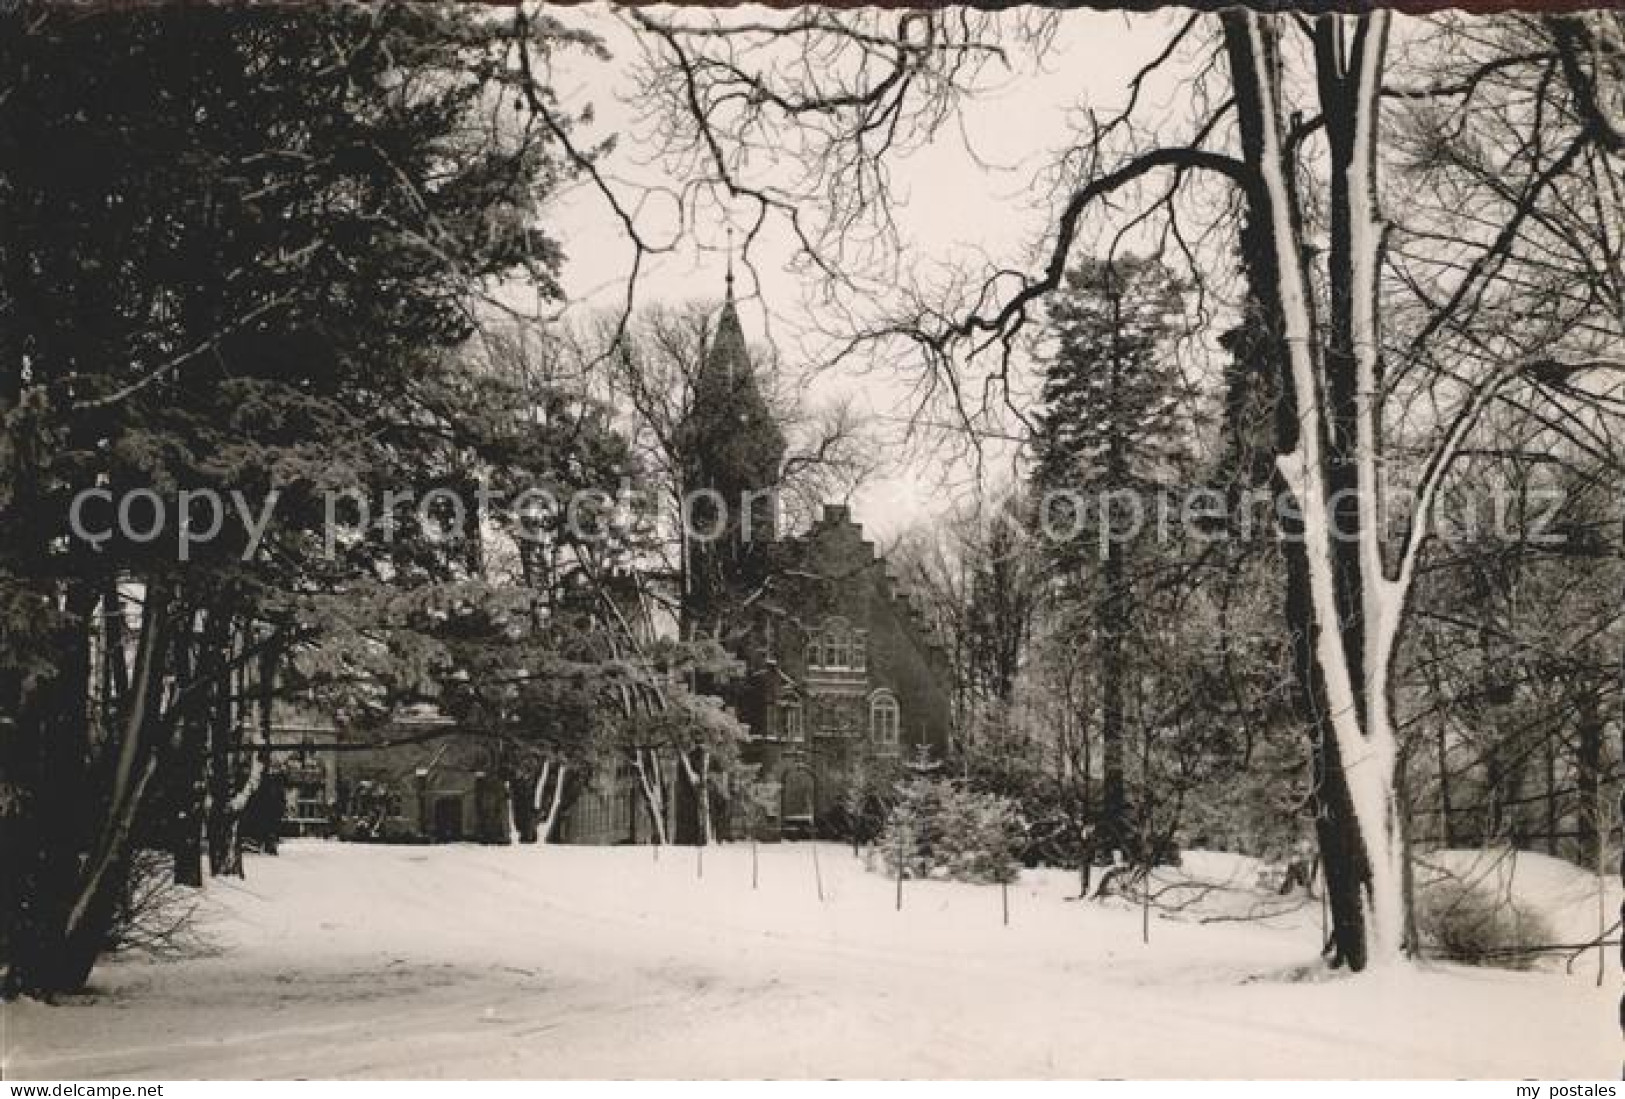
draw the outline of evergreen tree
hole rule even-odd
[[[329,492],[425,491],[453,476],[434,446],[447,421],[431,412],[454,360],[446,353],[470,336],[484,281],[527,269],[544,297],[557,295],[558,248],[526,222],[557,176],[540,123],[519,110],[507,28],[449,7],[393,4],[378,8],[73,10],[25,4],[0,12],[0,84],[8,119],[0,138],[0,410],[0,521],[10,533],[0,549],[0,755],[4,756],[5,992],[55,993],[80,986],[107,941],[133,845],[171,846],[184,867],[206,788],[210,860],[217,873],[235,870],[235,817],[263,766],[263,753],[244,752],[243,727],[265,733],[283,659],[354,616],[414,602],[426,615],[454,601],[435,584],[457,574],[467,541],[430,537],[436,524],[404,505],[390,528],[377,523],[330,538]],[[119,500],[168,509],[158,537],[74,537],[71,507],[81,491],[99,486]],[[236,514],[178,553],[180,492],[206,490],[271,517],[257,541]],[[96,530],[117,517],[106,507],[81,515]],[[551,23],[534,31],[539,40],[563,36]],[[382,659],[358,641],[358,664]]]
[[[1034,480],[1046,548],[1069,596],[1092,602],[1102,745],[1102,800],[1096,838],[1098,851],[1127,850],[1132,841],[1125,787],[1124,746],[1130,672],[1129,638],[1137,620],[1135,563],[1154,523],[1160,495],[1175,486],[1189,459],[1190,406],[1178,376],[1167,358],[1181,301],[1179,284],[1155,261],[1130,257],[1109,263],[1089,262],[1074,268],[1048,310],[1048,345]]]

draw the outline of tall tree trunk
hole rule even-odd
[[[1436,724],[1436,755],[1439,789],[1439,805],[1441,817],[1441,839],[1445,848],[1455,847],[1454,813],[1451,795],[1451,777],[1448,759],[1447,722],[1441,718]]]
[[[1097,831],[1096,850],[1102,852],[1127,851],[1127,810],[1125,790],[1124,731],[1125,719],[1123,640],[1125,606],[1122,549],[1108,533],[1097,612],[1096,630],[1101,650],[1099,671],[1101,688],[1102,802]],[[1110,523],[1109,517],[1103,516],[1101,522]]]
[[[537,837],[541,843],[545,844],[549,842],[559,819],[562,796],[568,773],[568,765],[561,762],[558,766],[552,790],[550,803],[546,814],[537,826]]]
[[[241,784],[233,789],[225,807],[224,824],[226,831],[225,846],[228,856],[227,873],[239,877],[244,876],[243,855],[243,816],[264,779],[270,758],[269,726],[261,724],[259,742],[249,756],[249,768]],[[241,750],[243,723],[239,722],[233,726],[234,750]],[[246,699],[246,678],[237,696]],[[246,712],[246,700],[242,708]]]
[[[668,845],[668,836],[663,791],[663,779],[660,773],[659,762],[648,749],[635,748],[632,755],[634,767],[647,807],[653,832],[652,841],[658,846]]]
[[[710,753],[708,749],[702,749],[701,754],[700,779],[700,810],[703,828],[703,839],[705,844],[711,845],[716,842],[714,822],[712,812],[710,785]]]
[[[1365,964],[1365,912],[1361,891],[1369,875],[1364,847],[1351,825],[1355,815],[1347,784],[1341,780],[1342,769],[1339,742],[1329,721],[1324,689],[1314,660],[1309,603],[1307,565],[1300,553],[1287,553],[1287,611],[1300,712],[1311,737],[1312,806],[1317,841],[1321,855],[1327,905],[1332,917],[1331,962],[1359,969]],[[1289,546],[1295,535],[1301,543],[1302,531],[1287,531]]]
[[[1498,842],[1504,834],[1502,799],[1503,771],[1499,761],[1499,748],[1493,741],[1484,752],[1483,763],[1485,775],[1485,805],[1481,814],[1479,846],[1489,846]]]
[[[1596,695],[1589,693],[1579,712],[1575,759],[1578,806],[1576,828],[1577,832],[1579,860],[1582,865],[1591,865],[1597,861],[1603,838],[1600,825],[1600,785],[1604,723]]]
[[[1526,807],[1528,803],[1525,794],[1529,753],[1518,751],[1513,753],[1513,763],[1504,771],[1504,782],[1503,823],[1507,840],[1514,849],[1525,849],[1529,836]]]
[[[260,747],[258,756],[261,774],[270,774],[277,678],[282,656],[279,641],[268,641],[259,655],[256,689],[258,709]],[[285,807],[285,792],[280,778],[274,778],[272,787],[266,799],[266,811],[261,822],[262,833],[260,839],[264,852],[277,855]]]
[[[679,752],[678,757],[693,795],[698,820],[697,841],[700,845],[712,845],[715,841],[714,826],[711,817],[709,781],[710,753],[706,748],[694,749],[700,758],[698,768],[688,753]]]
[[[520,844],[535,844],[538,840],[537,825],[544,796],[544,789],[551,772],[551,760],[544,760],[540,771],[531,785],[531,789],[526,791],[522,783],[516,781],[511,785],[510,799],[512,806],[511,811]]]
[[[214,876],[240,875],[240,855],[236,848],[235,824],[230,809],[235,787],[234,763],[238,737],[230,668],[232,642],[236,634],[230,616],[219,610],[210,614],[212,627],[218,621],[218,626],[207,631],[199,666],[199,673],[207,677],[212,704],[209,711],[208,825],[207,833],[210,873]]]
[[[1543,741],[1545,784],[1545,846],[1547,855],[1556,856],[1558,852],[1559,832],[1559,792],[1557,787],[1556,750],[1556,740],[1554,735],[1548,734]]]
[[[147,586],[135,666],[115,737],[103,747],[111,754],[103,788],[88,753],[89,644],[86,622],[95,605],[94,588],[69,585],[52,675],[22,692],[17,721],[20,736],[39,747],[28,789],[34,792],[20,836],[6,840],[24,875],[11,881],[30,903],[21,915],[9,904],[9,967],[0,990],[8,997],[22,992],[50,996],[82,987],[107,943],[125,885],[130,837],[155,767],[164,669],[168,657],[169,598],[163,585]],[[89,798],[60,796],[62,790],[91,789]],[[86,813],[86,804],[95,805],[95,816]]]
[[[1389,14],[1318,17],[1314,27],[1317,86],[1331,161],[1328,319],[1321,321],[1309,272],[1295,152],[1288,142],[1277,17],[1237,10],[1223,15],[1243,156],[1253,176],[1247,187],[1249,231],[1268,265],[1252,272],[1258,296],[1278,322],[1284,421],[1277,453],[1277,472],[1301,520],[1301,537],[1284,539],[1289,566],[1288,622],[1301,653],[1317,782],[1317,824],[1331,905],[1336,960],[1356,970],[1399,957],[1403,948],[1403,848],[1395,789],[1397,755],[1389,680],[1403,607],[1414,563],[1409,544],[1394,578],[1385,569],[1380,521],[1377,267],[1381,236],[1375,200],[1376,133]]]
[[[1086,716],[1078,719],[1079,754],[1077,779],[1080,793],[1079,818],[1079,859],[1080,899],[1088,898],[1089,894],[1092,868],[1097,850],[1096,831],[1093,825],[1093,803],[1091,787],[1092,773],[1092,747],[1090,735],[1091,720]]]
[[[202,705],[182,705],[177,716],[178,742],[166,779],[175,804],[169,825],[173,879],[176,884],[196,888],[203,886],[204,821],[206,809],[206,778],[208,766],[208,708]],[[192,666],[198,655],[194,650],[197,642],[191,637],[180,639],[174,646],[173,669],[176,683],[190,683],[194,680]]]
[[[90,791],[96,778],[86,701],[90,673],[87,630],[72,620],[77,599],[71,587],[65,598],[68,613],[64,616],[56,594],[43,590],[35,596],[37,621],[53,624],[42,647],[36,639],[34,652],[49,662],[50,674],[28,675],[19,663],[4,669],[4,717],[0,717],[0,746],[5,747],[6,780],[20,795],[14,805],[0,806],[5,877],[3,941],[8,965],[0,992],[7,999],[23,992],[47,996],[78,987],[90,966],[71,956],[65,928],[80,885],[79,870],[93,841],[95,820],[85,807],[96,799],[70,796],[73,791]],[[9,652],[23,651],[12,638],[4,639]],[[122,727],[115,727],[108,744],[115,745]]]

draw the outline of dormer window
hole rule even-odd
[[[862,671],[866,669],[866,639],[863,631],[853,629],[845,618],[831,617],[816,631],[810,635],[808,649],[808,667],[814,670]]]
[[[900,741],[900,710],[895,696],[888,690],[874,692],[870,699],[870,731],[873,744],[881,751],[897,751]]]

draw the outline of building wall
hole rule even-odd
[[[498,777],[492,752],[484,743],[457,736],[453,728],[438,720],[405,721],[378,730],[285,728],[272,733],[280,749],[273,757],[273,765],[288,778],[284,831],[299,835],[317,831],[314,806],[325,800],[334,819],[330,830],[346,838],[407,842],[510,842],[507,784]]]
[[[329,835],[334,831],[338,794],[337,753],[316,746],[335,743],[337,732],[329,725],[283,723],[273,726],[269,777],[279,778],[283,802],[279,816],[272,825],[282,836]]]
[[[780,545],[770,594],[761,600],[760,649],[751,656],[752,676],[736,705],[755,734],[746,748],[746,760],[760,764],[762,779],[780,784],[779,826],[790,835],[809,830],[836,810],[856,768],[877,771],[916,757],[923,750],[939,760],[947,753],[950,716],[946,660],[924,625],[845,506],[830,505],[811,532]],[[862,635],[865,655],[862,670],[821,670],[809,657],[813,642],[837,616]],[[897,744],[881,743],[871,723],[871,706],[878,692],[890,692],[898,707]],[[784,703],[800,701],[802,734],[798,740],[784,726]]]
[[[568,802],[563,808],[552,837],[553,842],[596,846],[649,843],[655,832],[646,801],[631,767],[623,764],[619,767],[600,767],[591,775],[579,777]]]

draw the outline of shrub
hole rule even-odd
[[[1020,872],[1016,854],[1023,844],[1023,831],[1014,801],[1005,797],[963,790],[949,782],[919,779],[904,787],[870,855],[871,868],[883,867],[888,874],[898,874],[900,860],[904,876],[912,878],[940,878],[979,883],[1015,882]]]
[[[196,955],[204,951],[206,944],[195,928],[200,893],[193,888],[174,883],[173,861],[167,853],[139,848],[130,856],[124,887],[106,945],[110,952],[134,952],[153,957],[180,957]]]
[[[1538,948],[1554,941],[1549,924],[1538,914],[1487,887],[1454,878],[1444,878],[1418,887],[1416,923],[1424,954],[1460,963],[1520,969],[1530,968],[1538,957]]]

